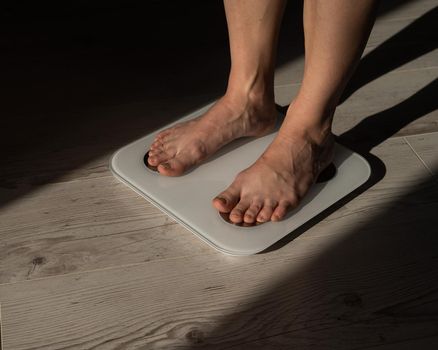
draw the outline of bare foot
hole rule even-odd
[[[276,221],[281,220],[289,210],[297,206],[305,195],[311,186],[316,180],[320,172],[332,162],[334,147],[334,137],[330,131],[313,133],[312,137],[307,129],[300,132],[300,128],[290,129],[286,135],[280,131],[278,135],[257,161],[253,165],[239,173],[232,184],[223,192],[213,199],[213,205],[220,212],[229,214],[229,219],[234,223],[244,222],[250,224],[257,222]]]
[[[180,123],[159,133],[150,148],[148,161],[149,165],[156,167],[161,174],[169,176],[179,176],[193,166],[206,159],[225,145],[235,139],[246,136],[264,136],[275,128],[277,114],[273,98],[261,97],[232,97],[225,95],[203,115],[190,121]]]

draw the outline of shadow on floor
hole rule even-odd
[[[362,58],[356,71],[346,88],[341,99],[340,104],[349,97],[357,90],[368,83],[389,72],[409,62],[438,48],[438,6],[419,18],[402,30],[387,40]],[[412,44],[415,44],[415,50],[412,49]]]
[[[2,136],[1,141],[4,157],[0,173],[0,205],[69,174],[86,163],[111,152],[125,144],[152,131],[217,98],[224,91],[229,67],[229,57],[226,24],[222,3],[198,0],[189,2],[168,1],[124,2],[111,1],[96,5],[77,2],[44,8],[40,3],[16,3],[2,4],[1,19],[1,41],[2,80],[7,89],[2,96]],[[280,37],[279,66],[303,54],[302,3],[290,1],[286,11]],[[392,0],[382,3],[380,13],[386,13],[410,0]],[[423,46],[414,42],[410,48],[411,52],[422,52]],[[399,37],[393,44],[403,44],[405,38]],[[394,69],[397,65],[386,63],[387,69]],[[386,58],[382,55],[378,57],[384,62]]]
[[[192,330],[186,340],[193,343],[190,348],[219,349],[362,349],[379,346],[392,345],[391,349],[411,349],[410,344],[421,340],[424,349],[434,349],[438,347],[438,267],[437,243],[438,178],[426,175],[402,196],[389,204],[385,211],[377,213],[366,222],[359,223],[340,237],[338,241],[297,272],[287,277],[264,293],[255,291],[256,300],[243,302],[241,308],[221,321],[220,326],[204,335],[201,330]],[[268,252],[280,248],[347,202],[380,180],[385,174],[385,164],[368,152],[411,122],[436,109],[438,105],[435,95],[438,90],[438,78],[399,104],[366,118],[353,128],[338,137],[338,141],[364,155],[372,165],[373,175],[368,183],[310,222],[303,228],[271,247]],[[431,30],[437,26],[437,13],[434,9],[380,46],[363,59],[364,64],[358,71],[357,78],[347,94],[383,74],[437,47],[435,42],[425,40],[417,52],[410,52],[394,61],[385,61],[381,55],[385,47],[390,48],[397,42],[401,43],[417,30]],[[435,174],[438,169],[432,169]]]
[[[388,344],[396,344],[395,349],[413,349],[417,347],[397,347],[397,343],[412,340],[417,340],[434,336],[423,349],[435,349],[438,344],[438,257],[437,252],[438,238],[437,231],[438,185],[437,178],[426,176],[393,202],[384,210],[371,215],[369,219],[339,233],[338,239],[324,251],[303,264],[298,271],[285,277],[267,291],[252,291],[255,300],[241,300],[237,309],[229,317],[221,318],[219,327],[203,335],[202,329],[192,329],[185,341],[192,342],[191,349],[353,349],[361,349]],[[296,263],[285,259],[286,266]]]
[[[357,152],[366,158],[371,167],[371,175],[368,181],[357,189],[333,205],[310,220],[305,224],[263,252],[266,253],[280,248],[293,240],[313,226],[377,183],[384,177],[386,170],[384,163],[370,152],[375,147],[389,138],[411,122],[425,115],[434,110],[438,109],[438,101],[435,96],[438,89],[438,80],[437,78],[419,91],[400,103],[392,107],[373,115],[367,117],[354,127],[336,138],[338,142]],[[287,106],[282,108],[287,110]]]

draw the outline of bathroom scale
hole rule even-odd
[[[371,172],[369,164],[363,157],[336,142],[334,161],[320,176],[303,199],[300,205],[289,212],[282,221],[261,223],[256,225],[234,224],[228,221],[226,215],[222,215],[212,206],[212,199],[228,187],[239,172],[248,167],[260,156],[274,138],[281,123],[281,115],[276,130],[265,136],[257,138],[246,137],[236,140],[227,145],[214,155],[182,176],[174,177],[163,176],[147,164],[147,153],[157,133],[174,124],[197,117],[210,108],[210,104],[170,124],[123,147],[114,153],[110,161],[110,168],[116,178],[128,186],[165,213],[185,227],[199,238],[221,252],[232,255],[249,255],[261,252],[295,230],[367,181]]]

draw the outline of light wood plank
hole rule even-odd
[[[438,73],[438,68],[429,68],[429,69],[409,71],[396,71],[385,75],[367,84],[357,91],[337,108],[333,124],[333,131],[337,134],[341,134],[349,130],[366,118],[381,120],[381,126],[390,129],[402,123],[404,119],[413,120],[399,130],[395,130],[395,135],[407,135],[428,132],[438,131],[438,112],[436,108],[436,102],[433,98],[436,84],[435,80]],[[281,105],[288,105],[295,96],[299,89],[299,85],[288,85],[276,88],[277,103]],[[417,118],[418,112],[423,109],[427,112]]]
[[[292,84],[299,84],[302,80],[304,69],[304,56],[300,56],[296,58],[288,61],[284,63],[276,69],[275,78],[275,86],[281,87],[282,86]],[[434,50],[413,59],[389,71],[384,73],[387,74],[391,72],[422,69],[430,68],[438,66],[438,50]],[[379,53],[379,58],[386,56],[388,60],[391,60],[394,55],[395,47],[389,47],[381,50]],[[405,45],[400,47],[400,50],[422,50],[419,45]],[[364,51],[362,59],[367,59],[367,54],[373,54],[375,47],[367,47]],[[360,72],[362,67],[360,65],[357,72]]]
[[[1,227],[0,232],[0,281],[3,283],[79,271],[90,268],[101,268],[142,262],[157,259],[172,257],[201,254],[211,250],[189,232],[110,175],[97,178],[46,185],[42,190],[33,192],[3,208],[0,214]]]
[[[339,106],[336,112],[336,117],[339,121],[334,123],[334,131],[339,134],[348,130],[358,123],[362,120],[369,117],[382,119],[382,128],[385,123],[390,130],[392,125],[397,125],[403,119],[409,119],[412,115],[413,120],[405,127],[404,127],[394,135],[406,135],[418,133],[438,131],[438,112],[436,109],[436,103],[432,97],[436,84],[436,78],[438,74],[438,67],[421,70],[393,72],[368,84],[357,91],[349,99]],[[424,108],[425,112],[416,119],[418,111],[422,111]],[[404,84],[399,84],[401,80]]]
[[[377,16],[377,22],[382,21],[393,20],[397,20],[409,18],[417,18],[421,16],[432,9],[436,7],[436,0],[387,0],[380,3],[379,6]]]
[[[367,47],[375,47],[378,45],[380,45],[387,40],[398,33],[403,30],[416,21],[421,20],[423,15],[427,15],[429,10],[419,15],[396,18],[390,20],[386,20],[378,18],[375,23],[367,43]],[[426,33],[418,33],[418,41],[427,40]],[[437,5],[431,6],[430,10],[431,10]],[[430,28],[432,28],[432,23],[430,23]]]
[[[436,7],[436,1],[432,0],[413,0],[415,1],[407,0],[387,0],[380,3],[378,11],[377,19],[382,21],[398,19],[405,18],[419,17],[425,13]]]
[[[408,0],[407,1],[399,0],[388,0],[379,4],[379,13],[378,18],[382,20],[398,19],[408,17],[419,17],[423,14],[436,7],[436,0],[416,0],[412,1]]]
[[[434,30],[436,18],[428,12],[437,5],[427,1],[419,12],[415,11],[399,18],[398,11],[387,13],[395,15],[388,18],[382,15],[378,16],[371,33],[362,57],[364,61],[378,52],[379,56],[377,64],[373,64],[370,69],[379,69],[382,65],[389,64],[401,60],[401,57],[414,56],[406,62],[402,62],[401,66],[393,68],[397,70],[418,69],[437,66],[437,50],[433,50],[433,45],[429,32]],[[304,63],[303,50],[295,49],[293,57],[288,49],[281,47],[289,44],[286,42],[282,42],[280,48],[279,57],[282,64],[277,68],[275,76],[275,82],[276,86],[298,83],[302,80]],[[289,45],[299,45],[299,43],[290,42]],[[417,58],[415,52],[419,52]],[[359,71],[363,67],[359,66]]]
[[[209,348],[220,349],[272,338],[272,345],[281,341],[272,337],[282,334],[291,342],[330,345],[342,349],[352,345],[376,345],[381,343],[380,334],[389,341],[401,341],[413,336],[426,337],[436,331],[436,321],[425,305],[436,305],[438,268],[435,255],[436,235],[430,229],[436,214],[437,185],[429,181],[429,173],[401,137],[395,138],[376,148],[373,152],[384,161],[387,172],[384,179],[290,243],[275,251],[246,258],[236,258],[214,253],[187,257],[174,257],[133,265],[0,285],[0,299],[2,306],[5,350],[38,348],[51,349],[82,348],[113,349],[119,346],[124,349],[157,349],[190,348],[197,344],[210,344]]]
[[[435,8],[437,4],[435,0],[406,0],[408,1],[400,0],[387,0],[383,2],[380,2],[379,7],[377,21],[396,20],[406,18],[417,18],[421,16],[431,10]]]
[[[424,163],[428,170],[438,178],[438,133],[429,133],[427,134],[406,136],[407,141],[413,148],[416,153]]]
[[[2,322],[1,307],[1,301],[0,304],[0,348],[1,350],[5,349],[3,347],[2,327]]]
[[[83,348],[112,349],[119,347],[125,349],[172,349],[203,344],[212,349],[222,349],[245,344],[241,348],[253,348],[251,340],[264,339],[262,348],[275,348],[281,343],[310,348],[330,348],[349,349],[405,340],[433,335],[436,330],[434,315],[429,316],[424,304],[436,306],[436,292],[430,282],[437,272],[430,270],[431,250],[422,259],[411,257],[402,263],[397,255],[388,251],[384,260],[377,261],[371,256],[353,259],[353,253],[359,254],[363,240],[345,240],[337,246],[321,250],[319,257],[302,261],[293,257],[271,257],[267,259],[228,259],[217,257],[207,262],[197,259],[181,259],[121,269],[116,269],[47,280],[35,280],[29,285],[17,284],[1,287],[13,299],[2,302],[5,315],[4,330],[5,350],[37,348],[52,349]],[[342,249],[354,249],[346,254]],[[379,258],[385,256],[379,248]],[[373,247],[369,241],[365,248]],[[348,265],[341,259],[348,258]]]
[[[203,254],[219,254],[135,193],[109,175],[96,178],[58,183],[45,186],[42,190],[34,192],[3,208],[0,214],[1,227],[0,232],[0,273],[1,283],[14,282],[23,280],[142,262],[147,261]],[[416,157],[402,139],[390,140],[380,150],[381,156],[391,171],[387,176],[386,181],[364,194],[365,202],[370,202],[369,211],[380,210],[385,198],[392,200],[398,195],[397,191],[411,185],[408,181],[415,181],[419,172],[425,171],[421,166],[411,170],[412,177],[399,177],[399,170],[403,175],[401,160],[409,164],[416,161]],[[338,216],[354,217],[357,209],[341,209],[325,220],[334,223],[337,231],[341,224],[349,226],[351,221],[337,221]],[[388,186],[394,186],[394,190],[388,195]],[[383,187],[385,196],[380,195]]]

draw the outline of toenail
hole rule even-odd
[[[225,198],[221,197],[216,197],[216,199],[220,201],[222,204],[226,204],[227,202]]]
[[[170,164],[166,162],[167,163],[161,163],[160,165],[165,168],[168,169],[170,169]]]

